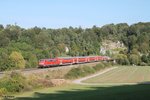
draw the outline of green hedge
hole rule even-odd
[[[82,67],[72,68],[65,76],[65,78],[69,79],[73,79],[85,76],[88,74],[94,73],[96,71],[94,69],[88,66],[84,66]]]
[[[103,68],[105,68],[105,65],[102,63],[98,63],[100,64],[95,65],[93,68],[97,71]]]
[[[65,76],[66,79],[76,79],[77,78],[86,76],[94,73],[98,71],[107,67],[110,67],[112,65],[109,63],[100,63],[96,65],[92,67],[93,66],[89,67],[91,66],[81,66],[76,68],[72,68]]]

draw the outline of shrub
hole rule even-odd
[[[118,64],[125,65],[129,65],[130,63],[126,55],[122,54],[117,54],[115,57],[115,59]]]
[[[0,88],[0,97],[7,94],[7,92],[6,88]]]
[[[106,64],[100,63],[98,64],[93,67],[87,66],[83,66],[75,68],[72,68],[65,76],[65,78],[69,79],[73,79],[86,76],[90,74],[96,73],[95,72],[100,70],[106,67],[108,67],[112,65],[109,63],[104,63]]]
[[[142,55],[141,60],[143,62],[148,63],[148,57],[146,55]]]
[[[131,64],[133,64],[138,65],[140,63],[140,59],[138,55],[132,54],[129,56],[129,60]]]
[[[89,74],[95,73],[95,69],[93,67],[87,66],[83,66],[82,69],[84,72],[84,76],[88,75]]]
[[[13,92],[11,93],[18,92],[19,92],[26,88],[27,86],[26,78],[19,73],[17,72],[11,72],[10,74],[5,76],[5,77],[0,80],[0,88],[4,88],[9,92]]]
[[[95,69],[91,67],[87,66],[80,66],[82,67],[72,68],[65,76],[65,78],[69,79],[73,79],[81,77],[83,77],[90,74],[95,73]]]
[[[9,58],[10,62],[10,66],[14,68],[25,68],[25,61],[21,53],[14,51],[10,54]]]
[[[65,78],[70,79],[74,79],[80,77],[78,76],[83,76],[84,71],[83,71],[81,67],[77,67],[79,68],[72,68],[65,76]]]
[[[108,62],[104,63],[103,63],[105,68],[108,67],[112,66],[112,63]]]
[[[39,81],[40,83],[39,79],[40,81],[39,77],[38,77],[34,75],[30,75],[30,78],[29,76],[27,80],[30,87],[31,85],[31,88],[37,88],[41,87],[41,83],[40,85]]]
[[[99,70],[104,68],[105,67],[103,63],[100,63],[96,65],[93,67],[96,71],[100,71]]]
[[[140,65],[143,66],[147,66],[148,64],[144,62],[141,62]]]

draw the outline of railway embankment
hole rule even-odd
[[[54,68],[36,69],[21,71],[14,71],[6,73],[4,75],[0,80],[0,96],[7,95],[15,93],[18,93],[26,91],[32,91],[33,89],[49,87],[59,86],[65,84],[71,84],[71,80],[78,78],[83,77],[90,74],[94,74],[95,72],[105,68],[107,66],[109,66],[109,64],[107,63],[96,62],[94,63],[83,64],[77,65],[63,66]]]

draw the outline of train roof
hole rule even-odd
[[[92,57],[106,57],[111,58],[107,56],[76,56],[74,57],[62,57],[52,58],[40,59],[41,60],[49,60],[62,59],[68,59],[75,58],[79,58]]]

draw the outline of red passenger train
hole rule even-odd
[[[111,59],[110,57],[106,56],[87,56],[83,57],[61,57],[50,59],[43,59],[39,60],[39,68],[49,67],[62,65],[77,64],[82,63],[86,63],[100,61],[107,61]]]

